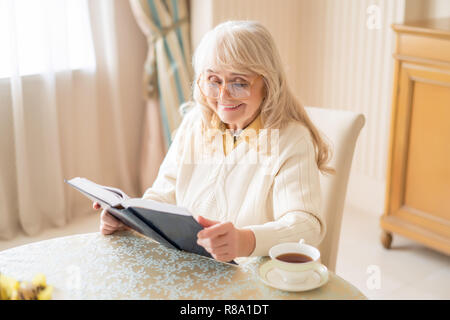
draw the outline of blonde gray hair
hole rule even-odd
[[[281,129],[291,121],[297,121],[305,125],[310,131],[315,148],[317,166],[322,173],[334,174],[335,170],[327,165],[332,155],[332,151],[308,116],[303,106],[295,97],[288,86],[286,77],[278,50],[270,33],[261,23],[253,21],[228,21],[217,26],[204,35],[193,56],[193,65],[195,73],[195,78],[193,82],[193,99],[201,109],[205,126],[217,126],[220,120],[215,113],[209,106],[198,88],[197,81],[203,72],[212,66],[218,66],[231,72],[244,72],[258,74],[263,76],[265,89],[265,97],[261,105],[261,120],[265,129]]]

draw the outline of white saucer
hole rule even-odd
[[[319,287],[325,284],[328,280],[328,271],[326,267],[322,265],[319,270],[319,272],[314,272],[312,277],[307,278],[304,282],[298,283],[287,283],[283,281],[281,276],[277,270],[273,267],[273,261],[270,260],[259,267],[259,276],[262,281],[267,285],[281,290],[293,292],[306,291],[314,289]]]

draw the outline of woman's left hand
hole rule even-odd
[[[237,257],[244,256],[248,256],[253,252],[255,245],[255,237],[252,231],[247,229],[238,229],[230,222],[220,222],[207,219],[199,215],[198,221],[205,229],[201,230],[197,235],[198,238],[197,243],[206,249],[216,260],[226,262],[230,261]]]

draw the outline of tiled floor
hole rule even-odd
[[[394,234],[391,250],[384,249],[380,241],[381,230],[379,226],[379,216],[347,206],[344,215],[340,240],[336,273],[353,284],[365,294],[369,299],[450,299],[450,257],[427,248],[408,239]]]
[[[345,210],[339,249],[336,273],[359,289],[370,299],[450,299],[450,257],[444,255],[424,247],[405,238],[394,235],[392,250],[384,250],[379,240],[380,233],[379,222],[379,217],[372,213],[366,212],[347,206]],[[79,233],[98,232],[99,216],[94,213],[83,218],[74,221],[64,229],[47,230],[37,237],[31,237],[20,236],[11,241],[0,241],[0,251],[26,243]]]

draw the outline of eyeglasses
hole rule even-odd
[[[222,93],[222,91],[225,87],[228,93],[231,98],[240,99],[248,99],[251,95],[253,85],[258,78],[263,77],[259,74],[253,81],[249,82],[248,81],[232,82],[227,83],[226,79],[222,82],[225,82],[222,84],[218,81],[212,81],[204,77],[203,73],[197,81],[197,85],[198,85],[202,94],[207,97],[213,99],[218,99]]]

